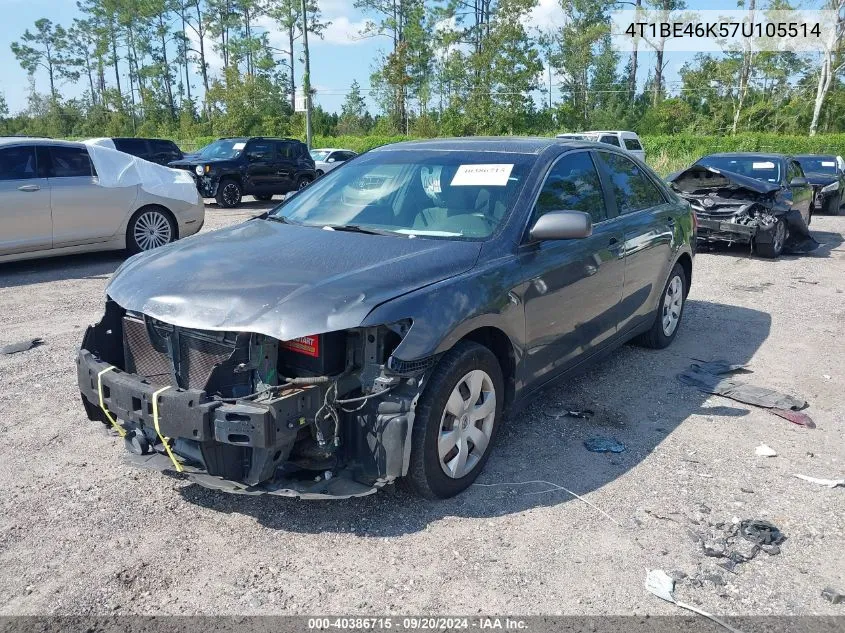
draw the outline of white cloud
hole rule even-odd
[[[538,4],[529,13],[523,21],[523,25],[529,29],[549,30],[550,29],[563,26],[566,20],[565,14],[558,0],[539,0]]]
[[[341,15],[335,17],[327,18],[331,20],[331,24],[325,29],[324,35],[324,39],[314,38],[313,42],[318,45],[324,43],[338,45],[355,45],[365,41],[366,38],[361,38],[360,33],[366,28],[367,20],[354,21],[345,16]]]

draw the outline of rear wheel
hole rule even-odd
[[[253,194],[253,196],[256,200],[263,201],[271,201],[273,197],[273,194]]]
[[[232,179],[224,179],[219,183],[216,196],[215,197],[217,202],[221,207],[232,208],[239,206],[242,198],[242,190],[240,184],[236,181]]]
[[[778,258],[781,254],[788,235],[788,231],[786,223],[783,218],[779,218],[773,230],[771,242],[755,242],[755,249],[757,254],[761,257],[774,259]]]
[[[647,347],[655,349],[662,349],[668,347],[672,342],[677,334],[683,313],[684,304],[687,293],[687,280],[683,267],[677,263],[673,268],[660,299],[657,315],[651,329],[638,338],[637,342]]]
[[[306,176],[300,176],[296,181],[296,190],[301,190],[307,187],[312,181],[310,177]]]
[[[419,495],[431,499],[452,497],[467,488],[477,477],[489,457],[501,415],[504,393],[502,372],[496,358],[490,350],[476,343],[462,342],[446,353],[436,366],[418,403],[412,434],[412,443],[408,482]]]
[[[164,246],[176,239],[176,225],[170,213],[161,207],[146,207],[139,210],[131,219],[127,228],[126,245],[129,252],[133,254]]]

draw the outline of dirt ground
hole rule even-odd
[[[812,227],[822,246],[813,256],[786,256],[775,262],[753,258],[742,247],[703,253],[696,258],[693,285],[679,335],[671,349],[657,352],[628,345],[581,377],[550,389],[524,412],[508,420],[479,484],[453,500],[428,503],[394,487],[367,498],[330,502],[228,496],[155,472],[141,471],[124,464],[122,440],[86,419],[77,392],[74,358],[85,327],[100,318],[107,279],[123,259],[119,254],[88,255],[0,265],[0,344],[41,336],[45,345],[0,361],[0,615],[35,614],[539,614],[677,614],[679,610],[644,591],[645,569],[661,568],[677,576],[676,597],[712,612],[729,615],[845,614],[845,604],[834,605],[821,598],[825,586],[845,593],[845,488],[828,489],[793,477],[795,473],[830,479],[845,477],[845,336],[845,217],[815,217]],[[694,357],[751,364],[747,381],[805,397],[817,429],[802,428],[760,409],[715,396],[705,396],[675,379]],[[762,553],[730,572],[716,565],[725,560],[704,555],[697,534],[713,540],[737,521],[754,517],[775,523],[787,538],[778,554]],[[205,231],[241,221],[267,207],[251,203],[233,213],[209,206]],[[628,449],[619,455],[588,453],[582,441],[597,434],[622,441]],[[555,404],[592,408],[597,414],[589,420],[551,417]],[[776,450],[776,458],[754,455],[761,442]],[[556,487],[578,493],[591,506]]]

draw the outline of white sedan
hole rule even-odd
[[[315,163],[315,168],[317,177],[322,176],[347,161],[359,155],[351,150],[332,148],[324,148],[311,150],[310,154]]]
[[[38,138],[0,138],[0,262],[65,254],[125,248],[131,253],[149,250],[198,232],[204,223],[204,206],[190,174],[158,165],[118,151],[95,145]]]

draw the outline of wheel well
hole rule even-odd
[[[509,405],[513,400],[515,392],[515,384],[516,362],[513,346],[508,336],[500,329],[488,326],[477,329],[465,335],[461,340],[467,340],[475,342],[488,348],[496,357],[502,371],[505,387],[505,406]]]
[[[679,258],[677,263],[681,265],[682,269],[683,269],[687,280],[686,294],[687,296],[691,287],[692,279],[692,259],[687,253],[683,253]]]

